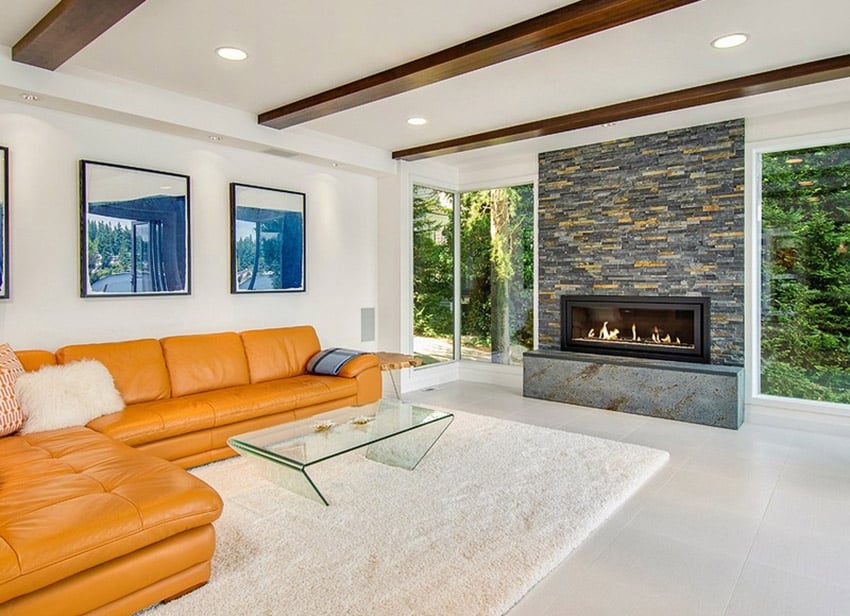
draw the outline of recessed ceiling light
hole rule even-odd
[[[616,123],[614,122],[606,122],[600,125],[603,127],[612,127],[616,125]]]
[[[428,123],[428,119],[421,117],[412,117],[407,120],[407,124],[414,126],[422,126]]]
[[[208,139],[211,141],[215,142],[219,142],[223,139],[220,136],[216,135],[208,135]]]
[[[30,93],[21,93],[20,96],[23,100],[31,102],[35,102],[39,101],[39,97],[37,95]]]
[[[245,60],[249,55],[244,50],[233,47],[220,47],[215,50],[220,57],[228,60],[237,61]]]
[[[749,35],[742,33],[734,33],[719,37],[710,44],[717,49],[726,49],[736,47],[748,41]]]

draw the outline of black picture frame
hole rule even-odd
[[[187,295],[191,293],[190,240],[190,176],[182,174],[87,160],[80,160],[80,272],[82,297],[100,297],[166,295]]]
[[[231,221],[231,294],[256,293],[293,293],[306,291],[306,194],[301,192],[231,182],[230,187]]]
[[[0,299],[8,299],[10,295],[9,274],[10,268],[9,231],[9,150],[6,146],[0,146],[0,192],[0,241],[2,245],[0,249]]]

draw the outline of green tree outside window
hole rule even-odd
[[[762,290],[761,313],[761,392],[770,395],[819,401],[850,403],[850,245],[850,143],[762,155]]]

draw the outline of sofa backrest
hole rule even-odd
[[[35,371],[46,365],[53,365],[57,364],[55,355],[49,351],[41,350],[21,350],[14,352],[26,371]]]
[[[304,374],[309,359],[321,350],[318,337],[312,325],[291,327],[245,331],[240,333],[249,367],[251,383],[256,383]]]
[[[71,345],[58,349],[55,356],[60,364],[87,359],[97,360],[108,369],[118,390],[126,404],[131,404],[168,398],[171,394],[170,380],[159,341],[155,339],[136,340],[116,342]]]
[[[240,336],[232,332],[222,333],[175,336],[164,338],[160,341],[171,383],[171,394],[175,397],[249,383],[249,374],[248,365]]]

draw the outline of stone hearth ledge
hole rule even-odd
[[[720,427],[737,429],[743,421],[743,371],[742,367],[614,357],[580,353],[553,351],[528,351],[523,356],[523,395],[527,397]]]

